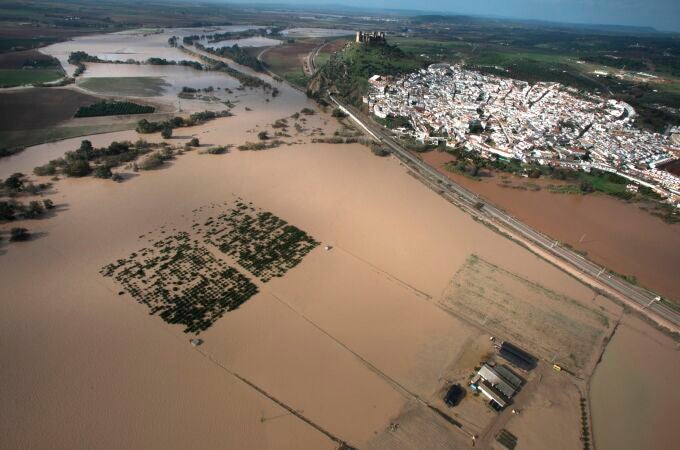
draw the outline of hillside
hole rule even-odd
[[[348,100],[355,105],[359,105],[368,88],[368,78],[376,74],[385,75],[395,75],[416,70],[424,66],[425,61],[406,54],[398,46],[389,44],[377,45],[365,45],[352,43],[343,50],[332,56],[328,62],[321,67],[307,85],[308,93],[311,97],[320,97],[324,91],[334,92]]]

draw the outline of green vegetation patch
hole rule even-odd
[[[153,106],[141,105],[130,102],[104,101],[100,101],[89,106],[84,106],[79,108],[74,117],[94,117],[101,116],[122,115],[145,114],[153,113],[155,109]]]
[[[234,310],[258,292],[258,288],[250,280],[235,269],[217,259],[204,247],[200,245],[185,232],[180,232],[153,243],[152,245],[104,267],[100,272],[104,277],[111,277],[117,282],[139,303],[148,306],[150,314],[160,316],[166,323],[183,325],[186,333],[199,333],[208,329],[227,312]]]
[[[9,87],[25,85],[38,84],[50,82],[58,80],[64,76],[62,71],[55,69],[2,69],[0,72],[0,87]]]
[[[361,105],[361,98],[368,90],[368,78],[376,74],[385,75],[396,75],[411,72],[422,68],[427,62],[419,58],[406,54],[398,46],[387,44],[371,45],[351,44],[343,51],[332,55],[327,63],[322,66],[310,83],[309,90],[310,95],[317,96],[326,91],[336,91],[356,106]]]
[[[78,85],[85,89],[102,94],[128,96],[149,97],[160,96],[169,84],[160,77],[98,77],[94,78],[86,78]]]
[[[193,225],[207,242],[219,248],[222,252],[235,259],[239,264],[264,282],[283,275],[301,262],[305,255],[312,251],[319,243],[306,233],[269,212],[258,210],[238,200],[230,211],[215,217],[211,217],[202,223]]]

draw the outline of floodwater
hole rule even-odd
[[[155,66],[128,64],[88,64],[87,77],[109,77],[148,76],[161,77],[169,83],[161,97],[153,97],[154,102],[168,104],[179,114],[179,106],[184,113],[207,110],[224,110],[227,106],[219,101],[213,102],[194,100],[178,99],[177,94],[183,86],[201,88],[210,86],[223,88],[209,93],[236,104],[231,110],[235,115],[247,118],[238,134],[243,137],[239,143],[246,142],[244,130],[260,124],[272,123],[274,120],[285,117],[305,107],[314,107],[314,104],[298,91],[287,84],[275,81],[270,76],[236,64],[224,58],[216,58],[223,60],[238,70],[263,79],[279,89],[279,95],[273,98],[264,93],[261,89],[225,92],[226,87],[234,88],[240,83],[223,72],[204,72],[181,66]],[[138,135],[134,130],[74,138],[30,147],[14,155],[0,159],[0,179],[17,172],[30,174],[36,166],[44,164],[78,147],[82,139],[90,139],[95,146],[104,146],[115,140],[123,140],[152,139],[151,135]],[[176,134],[186,134],[183,129],[176,131]],[[241,124],[241,118],[236,121]],[[191,129],[186,129],[189,134]]]
[[[636,277],[640,285],[647,287],[665,296],[680,300],[680,284],[678,280],[678,269],[680,262],[680,224],[670,225],[636,206],[605,195],[593,194],[587,196],[549,193],[545,183],[539,180],[543,187],[540,191],[514,189],[498,186],[502,179],[498,176],[477,181],[447,171],[441,166],[452,157],[442,152],[429,152],[422,155],[423,159],[459,183],[538,230],[587,254],[590,259],[619,273]],[[512,178],[513,185],[537,181],[522,178]]]
[[[71,40],[54,44],[40,49],[41,52],[56,57],[70,76],[76,68],[68,63],[69,54],[76,51],[83,51],[91,55],[95,55],[103,60],[122,61],[132,60],[142,62],[151,57],[156,57],[175,61],[195,59],[168,44],[168,39],[173,36],[178,36],[180,39],[185,36],[230,32],[238,32],[259,27],[253,26],[222,26],[206,28],[167,28],[158,33],[151,33],[147,30],[132,30],[116,33],[78,37]]]
[[[257,37],[252,37],[240,39],[224,40],[211,43],[205,40],[201,43],[207,47],[214,48],[231,47],[236,44],[240,47],[267,47],[279,45],[283,42],[282,41],[266,37],[256,36]]]
[[[339,29],[313,28],[290,28],[292,29],[283,30],[280,34],[290,37],[336,37],[354,35],[355,31],[351,30]]]
[[[410,400],[407,390],[427,399],[440,388],[441,375],[458,360],[469,337],[479,332],[432,304],[471,253],[527,279],[582,302],[593,302],[594,293],[572,277],[477,222],[414,179],[395,158],[378,158],[361,145],[312,144],[305,134],[289,138],[303,142],[265,151],[232,151],[221,156],[188,152],[158,170],[131,174],[123,184],[91,177],[58,180],[50,196],[58,206],[54,217],[11,224],[30,228],[37,238],[27,243],[0,242],[0,257],[10,261],[0,273],[0,352],[4,363],[0,368],[0,434],[8,448],[332,448],[338,445],[254,389],[254,385],[360,449],[385,430]],[[192,208],[221,204],[239,196],[303,229],[331,248],[318,247],[283,277],[260,286],[262,291],[201,335],[206,342],[195,350],[189,343],[190,336],[157,318],[127,295],[117,295],[121,287],[98,274],[101,267],[147,245],[141,236],[165,226],[191,232]],[[204,146],[239,144],[257,139],[258,130],[273,131],[271,123],[315,104],[288,85],[279,85],[282,93],[273,99],[256,89],[234,108],[235,116],[176,131],[170,142],[179,146],[195,135]],[[73,148],[80,139],[31,148],[0,164],[0,170],[25,171]],[[307,129],[322,128],[329,135],[338,127],[335,120],[317,110],[316,114],[298,119]],[[97,147],[113,140],[136,139],[135,131],[89,137]],[[457,449],[469,444],[468,437],[446,423],[452,438],[444,441]],[[101,70],[135,70],[141,66],[107,65]],[[438,417],[426,408],[419,407],[429,424]],[[143,138],[161,140],[157,133]],[[475,433],[481,430],[466,422]]]
[[[176,100],[177,94],[181,92],[183,87],[190,87],[196,89],[201,89],[209,87],[234,90],[240,86],[239,81],[222,72],[214,71],[202,71],[184,66],[167,66],[123,64],[90,63],[86,72],[78,80],[78,85],[87,79],[96,78],[121,77],[161,77],[166,84],[161,95]],[[115,95],[115,92],[102,92],[102,93]],[[218,93],[213,91],[213,95]]]
[[[100,448],[331,448],[333,443],[231,375],[233,371],[355,446],[362,448],[377,434],[382,433],[410,399],[381,373],[426,398],[438,390],[442,372],[455,363],[471,333],[470,327],[427,300],[438,296],[471,252],[581,302],[592,302],[593,292],[550,264],[471,219],[409,175],[395,158],[377,158],[364,146],[305,143],[264,151],[210,155],[188,152],[159,170],[134,174],[122,184],[93,178],[59,180],[51,196],[59,207],[54,218],[11,225],[28,227],[38,236],[33,242],[1,245],[2,257],[12,262],[0,272],[0,328],[3,360],[12,361],[0,368],[0,415],[0,433],[8,447]],[[285,276],[262,286],[262,291],[201,335],[206,344],[194,350],[183,332],[152,315],[98,272],[101,267],[146,245],[140,236],[162,226],[190,231],[191,209],[230,200],[238,195],[294,224],[333,248],[327,252],[320,246]],[[256,138],[258,130],[305,107],[315,108],[313,102],[297,91],[282,89],[282,95],[248,113],[239,105],[234,116],[177,132],[171,142],[181,145],[194,135],[205,145],[237,145]],[[323,127],[331,134],[337,122],[318,111],[305,119],[305,128]],[[16,155],[40,163],[40,153],[29,150]],[[115,136],[100,136],[94,145],[104,145]],[[430,422],[437,419],[426,407],[421,411]],[[449,432],[468,443],[467,436],[452,428]],[[64,142],[65,150],[77,142]]]
[[[677,425],[680,420],[678,378],[680,371],[680,356],[677,343],[638,319],[626,318],[617,330],[592,378],[590,391],[595,445],[600,449],[633,450],[644,449],[667,450],[676,449],[680,440],[680,430]]]

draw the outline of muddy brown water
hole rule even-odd
[[[610,449],[624,450],[643,449],[674,449],[680,440],[680,431],[677,426],[680,415],[676,406],[680,400],[680,392],[677,388],[677,374],[680,369],[680,361],[677,344],[648,325],[636,319],[626,318],[619,327],[607,349],[600,364],[596,370],[591,383],[591,408],[596,448],[605,450]]]
[[[643,210],[639,206],[599,194],[593,194],[588,196],[550,193],[545,187],[539,191],[513,189],[499,186],[502,177],[496,176],[477,181],[446,171],[442,166],[453,158],[448,154],[437,152],[430,152],[421,155],[423,159],[454,180],[538,230],[587,254],[590,259],[621,274],[635,276],[640,284],[672,299],[680,300],[680,284],[677,277],[677,269],[680,265],[680,225],[667,223]],[[537,181],[511,177],[513,185]]]

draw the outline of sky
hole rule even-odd
[[[650,26],[662,31],[680,31],[680,0],[369,0],[256,0],[257,3],[283,3],[305,5],[341,5],[395,9],[407,9],[443,12],[455,14],[480,15],[525,19],[533,19],[572,23]]]

